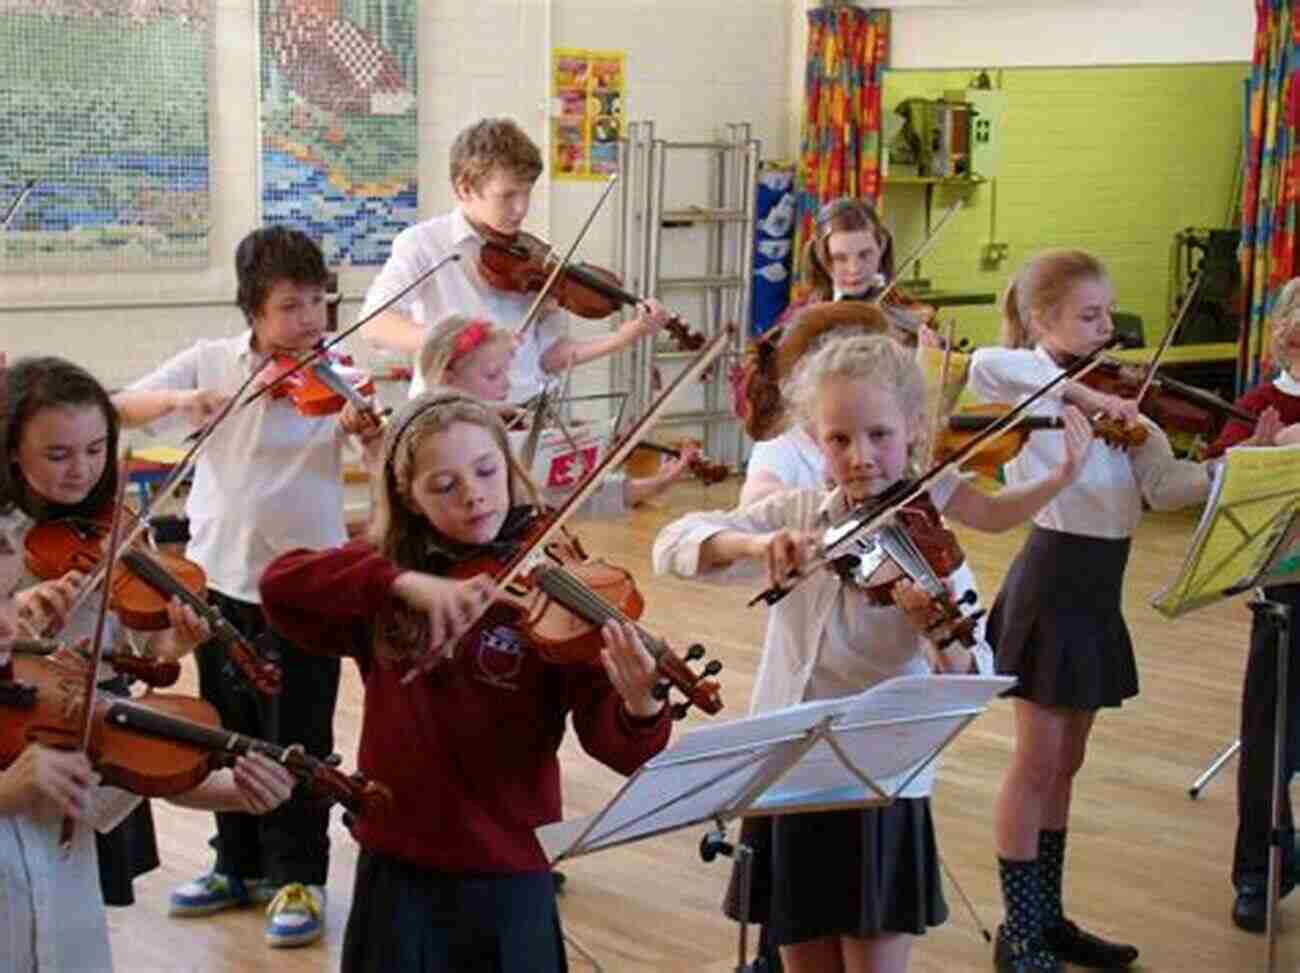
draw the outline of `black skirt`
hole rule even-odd
[[[358,857],[352,905],[345,933],[341,973],[566,973],[568,968],[551,874],[545,871],[506,875],[452,875],[431,871],[401,860],[362,849]]]
[[[1138,693],[1138,679],[1132,642],[1122,614],[1122,586],[1131,540],[1095,538],[1035,527],[1012,565],[989,616],[985,635],[994,649],[997,673],[1017,676],[1018,682],[1006,695],[1028,699],[1039,704],[1085,710],[1116,706]]]
[[[749,921],[764,923],[769,941],[775,945],[790,945],[828,937],[870,938],[891,933],[921,934],[947,919],[929,798],[903,798],[883,808],[809,813],[745,820],[741,837],[754,851]],[[734,868],[723,909],[733,920],[740,917],[738,880]]]

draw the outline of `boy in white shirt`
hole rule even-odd
[[[488,320],[513,331],[522,323],[535,295],[496,290],[479,271],[479,255],[485,238],[509,240],[521,231],[528,212],[533,188],[544,167],[539,149],[513,120],[487,117],[466,127],[457,137],[451,149],[450,179],[459,204],[455,210],[405,229],[394,241],[392,254],[370,288],[361,316],[367,316],[448,253],[460,253],[461,259],[445,265],[424,284],[363,327],[362,334],[373,346],[416,357],[428,330],[454,312]],[[571,339],[567,313],[550,306],[519,339],[510,374],[510,402],[522,402],[540,391],[547,375],[618,351],[661,328],[670,318],[659,303],[649,299],[638,307],[637,314],[612,332],[591,338]],[[426,389],[419,370],[415,368],[410,393],[413,397]]]
[[[186,555],[205,569],[210,602],[260,651],[275,658],[282,671],[282,693],[268,698],[251,689],[228,663],[221,647],[208,643],[197,650],[201,695],[216,707],[226,728],[283,744],[302,743],[310,754],[324,758],[333,752],[333,716],[340,676],[338,659],[305,654],[269,630],[262,615],[257,582],[271,559],[296,547],[333,547],[345,542],[341,446],[348,433],[370,442],[383,433],[349,406],[336,416],[301,416],[290,400],[265,395],[251,407],[231,412],[200,453],[186,509],[191,533]],[[317,345],[324,331],[326,267],[318,246],[304,234],[280,226],[250,232],[237,248],[238,303],[249,323],[249,331],[229,338],[199,342],[113,398],[125,426],[153,423],[164,417],[203,419],[276,352],[295,356]],[[175,890],[170,914],[191,917],[270,900],[265,936],[270,946],[297,946],[315,941],[322,934],[329,854],[328,809],[300,794],[272,813],[261,817],[218,812],[214,870]]]

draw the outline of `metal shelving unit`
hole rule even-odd
[[[729,410],[727,374],[731,363],[744,349],[750,313],[756,190],[760,145],[751,135],[749,123],[727,123],[725,137],[717,141],[669,141],[655,137],[653,121],[628,122],[620,153],[620,224],[618,261],[621,274],[635,292],[656,297],[671,305],[673,298],[694,294],[699,300],[704,316],[684,315],[694,329],[708,336],[716,335],[725,322],[734,321],[738,326],[733,348],[702,384],[698,408],[684,407],[663,417],[659,424],[700,426],[706,451],[717,460],[734,466],[740,461],[743,432]],[[614,362],[614,385],[629,388],[638,409],[643,409],[653,395],[653,377],[656,367],[671,368],[690,355],[671,349],[662,338],[644,340]],[[705,265],[701,271],[686,275],[664,274],[665,233],[704,232]],[[699,205],[668,204],[667,188],[673,175],[685,182],[686,167],[694,165],[696,180],[710,187],[707,201]]]

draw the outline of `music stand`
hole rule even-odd
[[[761,715],[697,728],[642,766],[597,814],[537,828],[537,837],[552,866],[563,860],[711,821],[720,832],[734,818],[888,805],[993,698],[1015,682],[1010,677],[917,675],[893,678],[857,695],[800,704]],[[746,960],[748,902],[742,900],[737,973],[750,970]],[[740,844],[735,850],[743,899],[748,897],[750,850]],[[701,853],[724,851],[719,836],[706,834]]]
[[[1254,588],[1257,596],[1248,604],[1258,622],[1272,626],[1277,648],[1277,669],[1272,806],[1269,840],[1269,892],[1266,924],[1269,971],[1277,969],[1277,913],[1281,876],[1280,804],[1286,739],[1289,636],[1291,620],[1288,606],[1267,600],[1262,590],[1265,586],[1300,582],[1300,449],[1293,447],[1254,447],[1229,450],[1214,476],[1206,507],[1179,575],[1151,601],[1154,608],[1171,618]]]

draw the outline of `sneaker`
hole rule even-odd
[[[223,875],[214,871],[203,875],[181,886],[172,892],[169,903],[169,915],[180,917],[195,917],[208,915],[230,908],[266,903],[275,895],[275,888],[264,878],[244,880],[236,877]]]
[[[306,945],[319,939],[323,932],[324,918],[325,890],[322,886],[291,883],[280,888],[268,907],[265,934],[267,944],[272,947],[290,947]]]

